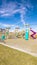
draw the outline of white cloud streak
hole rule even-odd
[[[14,27],[16,25],[12,24],[14,25],[10,24],[6,24],[0,23],[0,26],[5,27]]]
[[[5,0],[5,3],[3,0],[3,4],[1,9],[0,10],[0,16],[3,17],[11,16],[18,12],[20,13],[20,17],[21,21],[23,24],[24,25],[25,25],[24,16],[26,15],[26,11],[28,11],[28,9],[26,7],[33,9],[33,7],[30,3],[29,0],[28,1],[25,5],[24,7],[24,2],[26,1],[22,0],[22,4],[20,4],[18,3],[17,5],[17,1],[15,2],[11,2],[7,4]],[[18,8],[18,4],[21,6],[19,7]],[[5,24],[4,26],[6,26]]]
[[[23,5],[23,8],[26,8],[27,5],[28,8],[32,8],[31,4],[30,4],[28,0],[28,4],[27,2],[25,7],[23,3],[24,3],[24,0],[20,0],[22,1],[22,4],[20,3],[21,4],[17,3],[17,0],[16,2],[12,2],[6,3],[6,1],[3,1],[2,8],[0,10],[0,14],[4,16],[6,16],[4,15],[8,16],[12,15],[18,12],[21,12],[21,10],[20,10]],[[18,4],[20,5],[18,8]]]

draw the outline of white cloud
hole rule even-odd
[[[2,16],[10,16],[10,14],[8,13],[4,14],[0,15]]]
[[[8,3],[6,3],[2,4],[2,6],[0,10],[0,14],[5,16],[9,16],[9,14],[13,14],[12,13],[17,7],[16,3],[12,2]]]
[[[1,15],[2,14],[6,12],[4,10],[0,10]]]
[[[21,10],[21,8],[26,8],[26,6],[24,6],[23,2],[25,1],[22,1],[22,4],[20,3],[21,4],[17,3],[17,1],[15,2],[11,2],[7,4],[5,0],[5,2],[3,1],[4,4],[2,4],[2,8],[0,10],[0,14],[3,16],[9,16],[15,14],[17,12],[21,12],[20,8]],[[20,5],[18,8],[18,4]],[[28,3],[29,6],[28,7],[30,6]],[[23,6],[24,7],[22,7],[22,6]],[[27,5],[27,4],[26,4],[26,5]]]
[[[8,24],[0,23],[0,26],[5,27],[14,27],[16,25],[12,24],[14,25],[11,24]]]
[[[1,9],[0,10],[1,18],[2,16],[5,17],[11,16],[18,12],[20,13],[20,17],[21,21],[23,24],[24,26],[25,24],[24,16],[26,15],[26,11],[27,11],[29,10],[25,7],[27,6],[29,8],[33,9],[33,7],[29,1],[29,0],[26,2],[25,0],[21,0],[22,2],[22,4],[20,3],[17,3],[17,1],[15,2],[11,2],[7,4],[6,1],[6,0],[5,1],[5,3],[3,0],[3,4]],[[18,4],[20,5],[18,8]],[[10,25],[13,26],[15,25]],[[4,26],[6,26],[5,24]],[[24,3],[25,3],[25,4],[24,5]]]

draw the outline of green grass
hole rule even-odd
[[[28,54],[15,50],[8,47],[4,46],[0,44],[0,65],[37,65],[37,57],[32,56]]]

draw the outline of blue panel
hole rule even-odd
[[[29,30],[26,30],[25,33],[25,40],[28,40],[29,38]]]

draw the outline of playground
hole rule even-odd
[[[5,41],[0,41],[1,44],[4,44],[10,47],[14,48],[18,50],[20,50],[20,49],[26,53],[27,51],[28,54],[31,53],[33,54],[32,55],[37,57],[37,49],[36,51],[37,47],[37,39],[31,39],[33,38],[30,39],[29,37],[29,40],[26,40],[22,38],[16,38],[10,39],[11,38],[7,39],[3,40]],[[31,54],[30,54],[30,55],[31,55]]]
[[[27,24],[28,25],[24,25],[26,26],[26,30],[18,31],[19,29],[19,27],[16,27],[14,31],[15,32],[9,32],[10,27],[5,28],[5,30],[2,29],[2,33],[0,30],[0,41],[1,45],[2,43],[7,45],[10,46],[11,46],[16,49],[16,48],[19,49],[23,50],[25,53],[25,51],[29,53],[32,53],[32,55],[37,56],[37,49],[36,51],[37,47],[37,33],[33,30],[30,28],[29,30],[29,25]]]
[[[25,24],[25,30],[18,31],[21,29],[18,27],[17,26],[13,32],[9,32],[10,28],[11,27],[7,27],[4,29],[0,28],[0,41],[3,41],[9,39],[22,39],[22,38],[26,40],[33,39],[37,39],[37,32],[36,32],[31,28],[30,28],[29,24]]]
[[[0,0],[0,65],[37,65],[37,0]]]
[[[15,32],[9,32],[9,29],[11,28],[6,28],[5,30],[1,32],[0,30],[0,65],[12,65],[10,64],[15,65],[37,65],[37,49],[36,51],[37,47],[37,33],[35,32],[31,29],[28,29],[27,27],[26,31],[22,30],[23,31],[18,31],[19,28],[17,28],[13,31]],[[3,30],[3,29],[2,28],[2,30]],[[30,30],[31,30],[31,31],[30,32]],[[19,61],[19,62],[18,63],[18,61]]]

